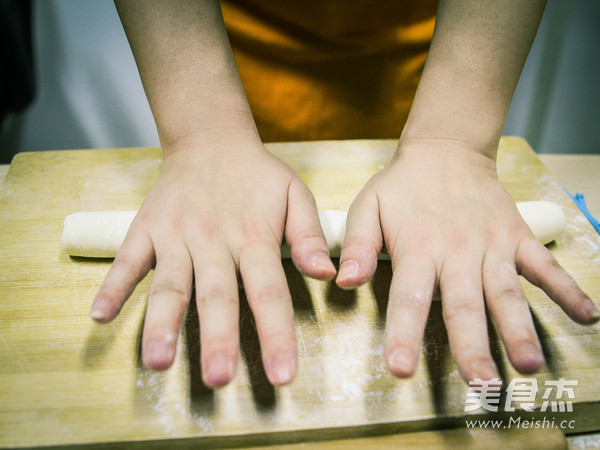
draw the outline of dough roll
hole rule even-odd
[[[77,212],[69,215],[64,219],[61,247],[68,255],[95,258],[112,258],[116,255],[137,212],[133,210],[121,210],[117,211],[105,211]]]
[[[113,258],[116,254],[124,239],[131,223],[138,211],[128,210],[126,211],[101,211],[73,213],[65,218],[61,243],[61,247],[68,255],[93,258]],[[566,219],[562,208],[556,203],[545,201],[517,202],[518,210],[539,241],[546,244],[554,240],[564,231],[566,224]],[[339,257],[344,238],[347,212],[340,210],[319,210],[319,216],[328,245],[331,257]],[[290,251],[288,246],[284,244],[282,248],[282,258],[290,258]],[[387,259],[388,255],[380,254],[380,259]]]

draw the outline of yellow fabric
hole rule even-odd
[[[325,139],[378,138],[398,138],[403,127],[425,62],[433,31],[437,1],[351,0],[223,0],[222,4],[223,14],[243,83],[262,139],[267,142]]]

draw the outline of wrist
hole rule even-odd
[[[246,146],[256,143],[262,145],[259,134],[249,108],[215,108],[209,115],[207,110],[200,114],[188,115],[180,121],[170,120],[166,123],[157,123],[157,127],[161,146],[164,156],[182,150],[193,148],[233,146],[242,143]]]
[[[472,119],[456,116],[444,123],[437,121],[433,123],[427,118],[409,121],[400,136],[400,142],[413,143],[419,142],[437,146],[448,147],[460,146],[461,148],[476,152],[492,160],[496,159],[497,151],[503,128],[503,123],[496,125],[492,123],[487,124],[476,123],[478,119]]]
[[[167,99],[161,105],[153,105],[153,112],[162,149],[178,146],[182,142],[193,141],[197,139],[203,140],[203,135],[215,134],[219,130],[245,130],[248,134],[259,136],[252,114],[243,94],[237,96],[230,93],[229,98],[222,96],[218,99],[205,95],[192,95],[193,101],[182,101],[172,102]]]
[[[240,122],[217,123],[215,122],[194,128],[175,136],[171,136],[167,140],[159,132],[163,157],[166,158],[176,153],[200,154],[204,158],[210,155],[221,156],[235,152],[237,153],[251,151],[251,149],[264,149],[263,145],[253,121],[248,123]]]
[[[414,167],[413,171],[425,176],[432,173],[461,174],[466,177],[473,175],[486,175],[497,177],[495,153],[491,155],[484,149],[474,146],[470,143],[458,139],[438,138],[415,138],[403,136],[399,141],[396,151],[390,164],[409,164]]]

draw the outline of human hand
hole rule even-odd
[[[208,387],[224,386],[233,378],[239,353],[238,306],[238,276],[242,281],[256,322],[266,374],[273,385],[288,384],[295,376],[297,364],[296,340],[291,299],[281,262],[280,247],[284,237],[290,247],[293,261],[302,274],[324,280],[332,279],[336,274],[319,221],[314,198],[302,181],[289,167],[268,152],[257,139],[235,130],[226,130],[226,135],[219,131],[205,133],[201,142],[179,142],[165,154],[162,174],[143,204],[132,224],[126,238],[93,302],[91,316],[99,322],[109,322],[115,317],[138,283],[156,265],[149,294],[142,341],[142,360],[151,369],[166,369],[173,363],[177,340],[194,282],[200,327],[203,380]]]
[[[375,271],[378,252],[384,243],[392,261],[393,275],[390,290],[384,345],[384,357],[390,372],[401,377],[411,376],[415,371],[430,305],[435,292],[439,289],[451,351],[464,380],[498,378],[499,374],[490,352],[486,316],[487,306],[505,346],[511,364],[521,373],[533,373],[543,365],[543,354],[519,279],[519,274],[544,290],[575,322],[589,325],[600,319],[600,314],[589,298],[542,244],[538,242],[520,216],[512,199],[498,180],[494,159],[456,141],[432,140],[402,140],[394,158],[387,168],[372,178],[359,194],[350,208],[337,282],[341,288],[352,289],[367,281]]]

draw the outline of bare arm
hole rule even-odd
[[[504,126],[511,100],[530,48],[536,34],[545,6],[546,0],[440,0],[434,35],[427,61],[402,138],[407,139],[448,139],[460,141],[493,157]]]
[[[228,383],[234,375],[239,354],[238,277],[243,281],[245,292],[256,321],[266,373],[272,383],[278,385],[291,382],[297,370],[297,355],[291,298],[281,263],[280,246],[284,237],[291,248],[292,258],[301,273],[321,279],[331,279],[335,274],[318,218],[315,202],[308,189],[291,169],[265,149],[258,136],[223,25],[219,2],[206,0],[133,1],[119,0],[117,6],[135,57],[157,126],[164,157],[163,170],[159,179],[145,200],[130,228],[126,238],[93,302],[91,316],[99,322],[108,322],[114,318],[139,281],[155,266],[148,302],[142,341],[142,359],[147,367],[164,370],[173,364],[178,336],[194,282],[202,346],[202,371],[205,384],[215,387]]]
[[[171,1],[149,0],[139,1],[115,0],[116,5],[137,63],[144,87],[154,115],[163,149],[167,151],[179,141],[193,138],[195,134],[207,132],[212,129],[239,128],[256,138],[254,122],[249,108],[224,26],[219,1],[213,0],[177,0]]]
[[[546,248],[539,244],[520,217],[513,201],[498,180],[495,161],[498,144],[512,96],[541,17],[545,2],[541,0],[441,0],[433,42],[408,120],[391,163],[365,186],[351,207],[337,282],[343,288],[353,288],[371,277],[376,266],[376,254],[384,243],[390,254],[394,271],[389,300],[385,342],[385,358],[390,371],[399,376],[410,376],[415,370],[431,301],[436,291],[440,292],[450,346],[460,372],[465,380],[496,378],[499,374],[489,348],[486,309],[490,314],[506,347],[511,364],[521,372],[530,373],[540,369],[544,360],[527,302],[520,285],[519,274],[543,289],[574,320],[583,324],[596,323],[600,314],[592,302]]]

